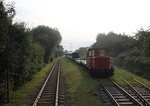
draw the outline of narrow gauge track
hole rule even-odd
[[[132,85],[126,80],[122,77],[120,75],[120,79],[121,78],[126,82],[128,86],[126,87],[125,88],[126,91],[130,94],[137,100],[141,103],[144,105],[142,106],[150,106],[150,88],[145,85],[141,82],[136,79],[132,79],[139,84],[139,86],[135,85]]]
[[[104,103],[108,106],[143,106],[141,103],[134,98],[132,96],[116,83],[115,82],[111,82],[114,84],[110,86],[107,86],[101,85],[100,89],[99,87],[99,92],[101,97],[104,101]]]
[[[62,81],[60,75],[60,61],[58,61],[53,65],[52,69],[49,74],[43,85],[38,94],[33,104],[31,105],[34,106],[64,106],[64,94]]]

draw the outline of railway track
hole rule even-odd
[[[132,79],[137,83],[138,83],[138,87],[137,85],[132,85],[123,78],[120,76],[127,84],[127,86],[123,87],[119,86],[118,84],[113,81],[111,81],[113,85],[105,86],[103,85],[99,86],[99,91],[100,95],[104,102],[107,106],[150,106],[150,88],[142,83],[136,79]]]
[[[32,105],[33,106],[64,106],[64,90],[63,86],[62,77],[60,77],[61,68],[60,67],[60,61],[57,61],[53,66],[49,74],[40,90],[37,96]]]
[[[129,93],[137,100],[143,104],[143,106],[150,106],[150,88],[145,85],[141,82],[135,79],[132,79],[140,85],[136,86],[138,85],[132,85],[126,80],[122,77],[120,75],[120,79],[121,78],[127,83],[127,87],[125,87],[125,90]]]
[[[111,82],[113,83],[113,85],[107,86],[101,85],[100,89],[99,90],[101,97],[106,105],[109,106],[144,106],[134,98],[120,86],[116,83],[115,82]]]

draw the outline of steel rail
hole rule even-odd
[[[48,76],[41,89],[40,88],[40,93],[39,91],[38,95],[35,100],[32,106],[36,106],[39,100],[44,89],[47,83],[49,78],[50,78],[51,75],[54,70],[55,67],[57,63],[57,61],[53,66]]]
[[[57,82],[56,95],[55,102],[55,106],[58,106],[59,93],[59,89],[60,77],[60,64],[59,62],[58,73],[57,78]]]
[[[114,85],[118,88],[123,92],[125,92],[123,93],[131,99],[129,100],[131,100],[136,104],[139,106],[144,106],[139,102],[126,91],[116,83],[117,82],[112,81]]]
[[[138,98],[143,102],[144,106],[150,106],[150,104],[138,91],[127,81],[122,77],[119,75],[120,77],[121,78],[125,81],[134,93],[136,95],[137,95]]]
[[[109,91],[110,90],[106,90],[108,89],[103,85],[101,85],[104,89],[106,93],[107,93],[111,100],[116,106],[120,106],[118,103]]]
[[[146,88],[150,93],[150,88],[141,82],[134,78],[132,79],[134,80],[143,86],[145,87],[143,88]]]

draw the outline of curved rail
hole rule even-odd
[[[132,105],[143,106],[142,104],[133,97],[126,91],[120,86],[115,82],[114,81],[110,81],[113,83],[113,86],[105,86],[101,84],[101,85],[103,89],[102,95],[106,94],[108,96],[104,97],[104,99],[107,98],[107,102],[108,100],[109,98],[110,100],[110,102],[108,102],[105,103],[112,104],[115,106],[128,105]]]
[[[130,88],[134,93],[141,101],[144,106],[150,106],[150,104],[138,91],[127,81],[122,77],[119,75],[119,77],[125,81],[128,85]]]
[[[117,87],[123,92],[124,92],[125,95],[129,97],[131,101],[132,101],[139,106],[144,106],[139,102],[127,92],[121,87],[116,83],[113,81],[112,81],[116,87]]]
[[[140,84],[150,92],[150,88],[141,82],[134,78],[132,79]]]

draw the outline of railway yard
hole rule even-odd
[[[144,1],[140,0],[131,1],[127,0],[122,1],[116,0],[111,1],[105,0],[95,0],[97,1],[89,0],[72,0],[74,1],[65,0],[61,1],[57,0],[32,0],[32,2],[27,0],[0,0],[0,106],[150,106],[150,31],[149,20],[150,16],[148,13],[150,9],[149,0]]]
[[[28,98],[28,103],[14,103],[13,98],[9,105],[15,106],[16,104],[19,105],[24,104],[22,105],[37,106],[150,106],[150,83],[149,81],[123,70],[116,67],[115,68],[115,72],[114,76],[101,78],[95,78],[90,76],[86,69],[78,64],[73,61],[69,59],[65,58],[60,58],[62,59],[57,59],[51,66],[50,70],[45,78],[38,87],[35,91],[33,89],[33,91]],[[3,105],[6,106],[8,105]]]

